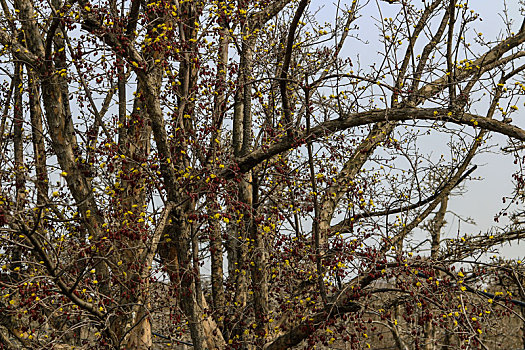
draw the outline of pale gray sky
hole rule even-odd
[[[477,156],[472,163],[478,164],[478,169],[473,173],[473,177],[482,177],[481,181],[468,181],[467,192],[462,196],[453,197],[449,204],[449,209],[464,217],[471,217],[477,224],[473,225],[462,222],[460,226],[460,234],[473,234],[486,231],[495,225],[494,217],[505,205],[502,201],[503,196],[508,196],[512,193],[513,187],[511,175],[519,169],[513,163],[514,159],[512,155],[496,154],[484,154]],[[388,4],[382,1],[371,0],[364,10],[360,12],[361,17],[355,22],[359,27],[359,40],[349,39],[341,56],[349,56],[355,62],[359,61],[363,68],[374,62],[380,62],[381,58],[378,54],[382,47],[378,39],[377,19],[382,18],[395,17],[401,6]],[[482,20],[471,23],[476,33],[483,33],[484,38],[488,41],[496,39],[507,33],[504,18],[505,2],[490,0],[475,0],[469,2],[469,7],[479,13]],[[511,0],[507,2],[508,16],[514,20],[512,31],[518,31],[523,17],[520,13],[520,7],[519,0]],[[317,0],[312,2],[311,11],[318,6],[323,7],[320,13],[328,21],[333,22],[335,7],[334,2]],[[523,257],[525,244],[519,245],[515,243],[511,246],[505,246],[501,251],[502,255],[509,258]],[[446,235],[457,236],[459,219],[450,213],[446,218],[449,223],[445,229]],[[506,145],[506,137],[493,134],[488,144],[498,145],[495,151]],[[514,123],[525,128],[525,118],[518,118],[524,114],[521,110],[518,114],[513,115]],[[509,222],[502,218],[498,226]],[[413,0],[413,4],[421,4],[419,0]],[[436,145],[425,145],[432,148]],[[524,109],[522,100],[520,107]]]

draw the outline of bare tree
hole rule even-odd
[[[494,348],[490,335],[498,315],[494,301],[509,309],[521,303],[515,292],[499,295],[483,290],[486,283],[506,270],[506,264],[483,261],[486,254],[502,244],[524,238],[522,214],[523,180],[521,165],[525,130],[511,120],[523,99],[525,23],[516,24],[504,10],[504,33],[490,41],[474,30],[479,16],[469,3],[454,0],[361,2],[331,4],[336,14],[326,23],[316,4],[307,0],[179,1],[65,1],[1,0],[2,119],[0,126],[0,263],[0,340],[4,348],[158,349],[177,344],[190,344],[195,349],[281,349],[337,344],[354,349],[388,344],[402,349]],[[505,150],[516,155],[514,204],[500,215],[515,210],[512,224],[477,235],[444,236],[449,202],[464,193],[467,181],[476,174],[475,156],[487,150],[489,132],[509,137]],[[364,62],[352,47],[366,47],[365,36],[371,49],[379,51],[372,62]],[[378,30],[371,36],[359,28],[364,22],[373,20]],[[514,269],[515,281],[523,281],[523,270]],[[383,17],[383,10],[396,15]]]

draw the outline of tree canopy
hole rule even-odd
[[[165,349],[188,345],[195,349],[278,349],[338,346],[347,349],[391,347],[402,349],[497,348],[509,343],[510,330],[496,327],[504,318],[519,324],[525,334],[525,324],[508,314],[525,316],[524,272],[520,262],[492,256],[500,245],[525,237],[523,208],[525,124],[518,118],[525,93],[525,20],[504,8],[500,27],[487,37],[475,29],[481,19],[475,2],[451,0],[352,1],[321,4],[306,0],[143,0],[0,0],[1,119],[0,129],[0,347],[8,349]],[[468,191],[468,181],[477,176],[476,156],[486,152],[513,154],[517,168],[508,170],[516,191],[506,194],[507,203],[493,212],[500,225],[477,233],[445,234],[452,214],[448,203]],[[490,134],[506,135],[508,143],[494,146]],[[511,341],[525,345],[525,336]]]

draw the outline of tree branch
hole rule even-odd
[[[429,203],[439,197],[442,192],[444,186],[440,186],[432,195],[416,203],[412,204],[406,206],[393,209],[388,209],[380,211],[372,212],[368,212],[362,213],[355,215],[351,218],[343,220],[333,226],[332,226],[331,232],[343,231],[349,228],[351,223],[356,221],[360,219],[372,217],[388,215],[395,214],[408,211],[422,206]],[[462,175],[458,180],[451,184],[452,188],[456,187],[458,185],[466,179],[473,172],[478,168],[475,164],[474,166]]]
[[[290,64],[293,46],[295,39],[295,34],[299,21],[303,14],[305,9],[309,2],[309,0],[301,0],[295,14],[290,26],[288,34],[285,53],[281,73],[280,87],[283,109],[285,120],[289,127],[291,124],[291,118],[290,103],[288,99],[287,87],[288,71]]]
[[[236,172],[244,173],[255,167],[262,162],[271,158],[278,154],[290,149],[296,148],[305,143],[307,139],[315,139],[354,127],[382,122],[393,121],[423,120],[449,122],[460,125],[476,126],[487,131],[493,131],[525,142],[525,130],[507,123],[469,113],[464,113],[452,114],[449,109],[439,108],[401,108],[399,109],[386,109],[356,113],[343,116],[337,119],[327,121],[319,124],[311,129],[311,133],[304,132],[294,139],[286,138],[266,148],[261,148],[243,157],[237,159],[236,170],[231,168],[222,172],[221,176],[228,178],[234,177]]]

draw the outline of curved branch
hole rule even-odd
[[[432,195],[416,203],[411,204],[406,206],[393,209],[388,209],[380,211],[372,212],[368,212],[362,213],[355,215],[351,218],[343,220],[333,226],[331,230],[333,232],[341,231],[349,228],[351,223],[357,220],[365,218],[395,214],[408,211],[422,206],[429,203],[434,200],[440,196],[443,190],[444,186],[440,186]],[[451,190],[465,180],[468,176],[477,169],[477,165],[475,165],[462,175],[458,180],[454,181],[451,185]]]
[[[96,308],[94,304],[86,301],[81,298],[72,290],[67,285],[61,278],[59,273],[57,273],[57,268],[55,264],[48,255],[40,242],[35,236],[36,231],[41,217],[42,209],[38,212],[38,220],[33,229],[29,230],[24,223],[20,222],[20,230],[29,240],[33,246],[33,248],[43,261],[43,264],[52,278],[53,278],[61,293],[65,296],[80,308],[89,312],[100,320],[105,320],[105,313]]]
[[[525,142],[525,130],[507,123],[469,113],[452,114],[449,109],[439,108],[401,108],[399,109],[387,109],[370,111],[346,115],[334,120],[330,120],[319,124],[311,129],[310,133],[304,132],[293,139],[285,138],[266,148],[260,148],[243,157],[237,159],[236,169],[232,168],[223,171],[221,175],[226,178],[230,178],[234,177],[236,173],[244,173],[252,169],[262,162],[271,158],[278,154],[290,149],[296,148],[305,143],[307,139],[316,139],[340,131],[355,127],[382,122],[396,121],[421,120],[427,120],[447,122],[463,125],[475,126],[488,131],[493,131]]]
[[[463,259],[477,252],[486,252],[489,248],[525,238],[525,228],[509,231],[505,231],[498,234],[488,234],[469,237],[462,237],[466,240],[461,239],[456,241],[447,240],[448,246],[446,250],[439,259],[446,259],[452,257],[456,259]]]
[[[289,29],[286,46],[286,50],[284,56],[284,61],[282,66],[280,86],[283,109],[285,120],[287,124],[291,124],[291,118],[290,103],[288,99],[287,86],[288,71],[290,64],[293,46],[295,38],[295,33],[300,19],[310,0],[301,0],[301,1],[295,14]]]
[[[14,36],[10,35],[6,30],[0,29],[0,42],[5,48],[9,48],[12,54],[18,59],[29,65],[34,66],[39,62],[39,57],[33,53],[29,51],[26,47],[20,44]]]

